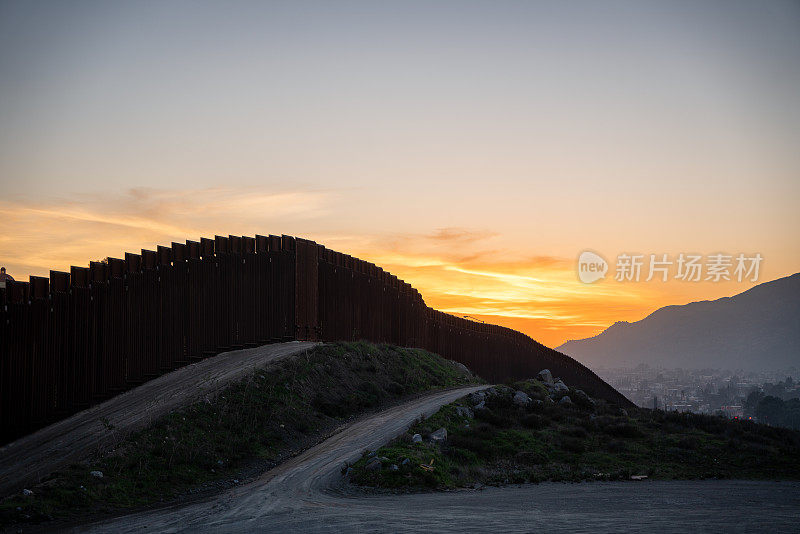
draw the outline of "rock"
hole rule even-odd
[[[401,465],[404,466],[409,464],[410,462],[409,458],[405,458],[401,461]]]
[[[365,469],[369,471],[376,471],[381,469],[382,465],[380,460],[376,458],[374,458],[366,464]]]
[[[378,459],[383,463],[387,462],[390,460],[387,457],[383,456]]]
[[[569,389],[563,381],[559,380],[554,384],[553,389],[555,393],[565,392],[569,391]]]
[[[535,399],[531,401],[532,403],[531,405],[537,408],[539,408],[543,407],[544,403],[544,401],[536,399]]]
[[[474,417],[474,413],[473,412],[470,408],[461,406],[457,406],[456,409],[456,414],[460,417],[462,417],[470,419]]]
[[[539,372],[536,379],[545,384],[553,385],[553,378],[552,374],[549,369],[544,369]]]
[[[558,403],[559,404],[564,405],[573,404],[573,403],[569,396],[567,395],[566,395],[560,399]]]
[[[485,401],[481,401],[479,404],[475,405],[474,409],[477,410],[482,410],[487,409],[486,406]]]
[[[96,478],[102,479],[103,477],[103,473],[100,471],[92,471],[91,470],[90,475]]]
[[[522,406],[526,406],[531,400],[529,396],[524,392],[519,390],[514,393],[513,402],[518,405]]]
[[[412,437],[412,443],[418,443],[422,442],[422,436],[419,434],[414,434]]]
[[[471,371],[463,364],[462,363],[453,361],[454,366],[458,369],[464,374],[471,377],[472,375]]]
[[[28,497],[33,495],[33,491],[28,489],[23,489],[22,494],[27,497]]]
[[[394,464],[391,464],[389,468],[390,471],[398,471],[399,469],[398,465]]]
[[[647,479],[649,477],[646,475],[633,475],[629,478],[632,480],[638,481]]]
[[[376,456],[377,454],[377,452],[375,451],[373,451],[368,454],[368,458],[372,458]]]
[[[582,390],[579,389],[574,391],[574,395],[577,403],[585,406],[589,406],[594,407],[596,402],[590,397]]]
[[[443,427],[430,434],[430,440],[433,442],[443,442],[447,440],[447,429]]]
[[[484,392],[480,391],[479,392],[475,392],[470,394],[468,398],[471,404],[474,406],[484,401],[486,396]]]

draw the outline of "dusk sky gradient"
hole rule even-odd
[[[597,250],[612,262],[619,253],[760,253],[764,258],[760,282],[800,272],[800,2],[179,2],[0,2],[0,261],[17,279],[169,242],[214,235],[272,233],[302,236],[381,265],[418,288],[432,307],[514,327],[549,345],[595,334],[617,320],[638,320],[661,306],[730,295],[752,288],[752,283],[614,282],[613,278],[587,286],[576,279],[575,260],[583,249]]]

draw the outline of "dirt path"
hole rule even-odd
[[[308,342],[288,342],[223,353],[177,370],[150,381],[134,389],[0,448],[0,495],[6,495],[64,466],[86,458],[99,449],[107,447],[131,431],[138,429],[177,408],[188,404],[206,395],[210,395],[224,386],[269,363],[312,348],[317,344]]]
[[[330,491],[342,481],[341,468],[343,464],[357,460],[364,449],[375,449],[401,433],[420,415],[428,416],[438,410],[441,406],[473,391],[486,388],[486,385],[436,392],[355,422],[327,440],[277,467],[251,483],[232,489],[209,501],[196,503],[183,507],[147,511],[76,529],[81,532],[214,532],[270,530],[270,522],[288,514],[303,514],[305,510],[323,506],[331,499]]]

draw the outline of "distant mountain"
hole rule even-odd
[[[642,363],[667,367],[740,369],[749,370],[777,370],[800,365],[800,272],[790,276],[761,284],[735,296],[661,308],[638,322],[618,322],[594,337],[566,342],[556,349],[591,367],[631,367]]]

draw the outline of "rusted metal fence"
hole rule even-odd
[[[622,396],[580,363],[508,328],[463,319],[428,308],[417,290],[373,264],[333,251],[306,239],[272,235],[251,237],[232,236],[181,243],[90,264],[88,268],[72,267],[70,273],[51,271],[50,278],[31,277],[29,282],[8,282],[0,294],[0,443],[5,443],[179,367],[225,351],[288,340],[363,340],[424,348],[465,364],[489,381],[531,377],[543,368],[596,396],[627,404]]]

